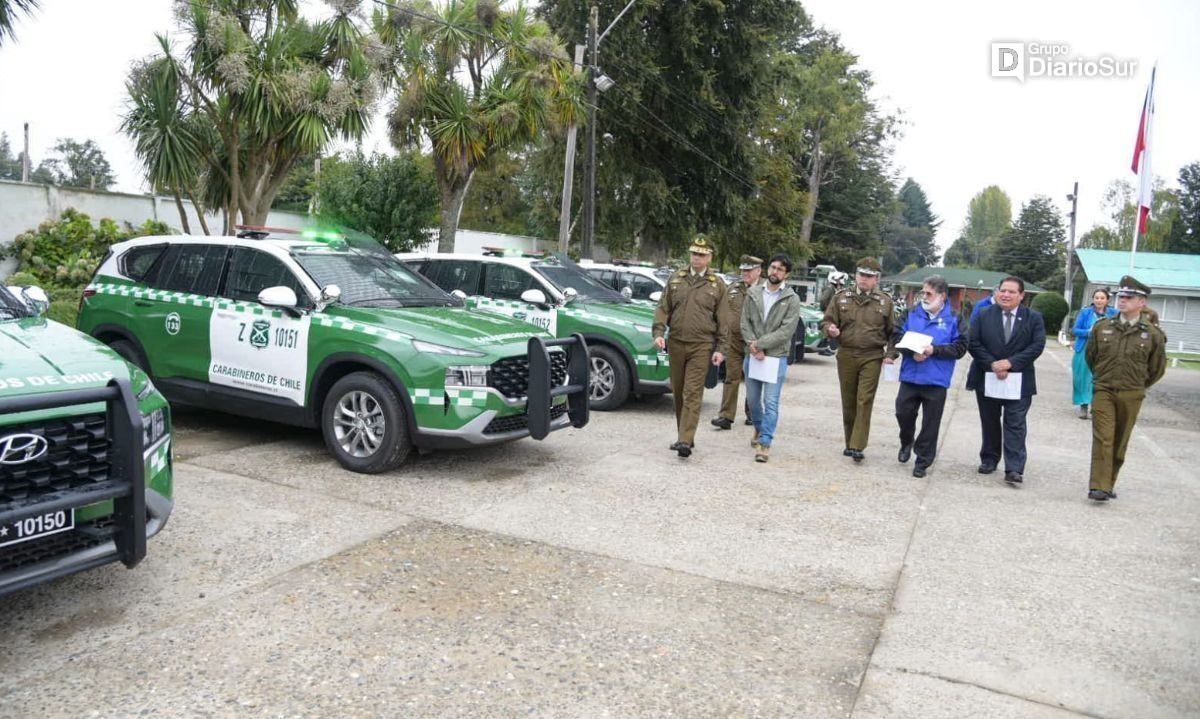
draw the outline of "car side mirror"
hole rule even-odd
[[[321,289],[321,300],[323,304],[330,304],[337,301],[341,298],[342,292],[339,286],[335,284],[329,284]]]
[[[620,290],[621,295],[627,299],[632,299],[633,295],[632,287],[625,285]]]
[[[575,299],[578,295],[578,292],[573,287],[568,287],[563,290],[564,304],[568,303]]]
[[[450,295],[460,300],[466,300],[468,296],[463,290],[459,289],[455,289],[450,292]]]
[[[292,288],[284,286],[277,286],[264,289],[259,294],[257,299],[259,303],[265,306],[289,310],[295,310],[298,302],[298,299],[295,292]]]
[[[524,290],[520,297],[521,301],[528,303],[542,305],[546,304],[547,299],[543,291],[535,288]]]
[[[48,309],[50,304],[50,300],[46,292],[41,287],[34,285],[19,287],[7,287],[9,291],[23,302],[38,316],[44,315]]]
[[[658,302],[661,300],[663,292],[659,291],[653,291],[649,296],[649,300],[653,302]]]

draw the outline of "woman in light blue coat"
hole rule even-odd
[[[1092,372],[1086,361],[1084,350],[1092,327],[1099,319],[1115,315],[1116,309],[1109,306],[1110,294],[1106,288],[1099,288],[1093,293],[1092,304],[1080,310],[1073,329],[1074,343],[1073,374],[1073,404],[1078,406],[1078,416],[1085,420],[1089,418],[1089,406],[1092,402],[1093,390],[1093,377]]]

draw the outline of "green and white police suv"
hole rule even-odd
[[[467,311],[460,302],[400,263],[370,239],[315,232],[286,236],[277,231],[248,230],[235,237],[166,236],[141,238],[113,245],[84,294],[78,326],[147,371],[170,401],[305,427],[320,427],[329,450],[344,468],[372,474],[397,467],[412,450],[487,445],[531,436],[541,440],[551,431],[587,423],[586,348],[579,337],[557,340],[516,320]]]
[[[44,292],[37,287],[0,288],[0,595],[120,560],[130,569],[145,556],[147,539],[163,528],[172,510],[171,422],[167,403],[146,374],[97,341],[42,316],[49,303]]]
[[[519,319],[543,328],[559,338],[579,334],[585,338],[590,359],[589,399],[594,410],[613,410],[621,406],[631,394],[657,394],[670,392],[670,369],[667,355],[656,350],[651,332],[656,302],[633,300],[601,283],[563,255],[535,256],[492,249],[484,254],[447,253],[427,254],[410,253],[397,255],[447,292],[462,292],[469,307]]]

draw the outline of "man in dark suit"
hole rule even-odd
[[[1033,395],[1037,393],[1034,362],[1043,352],[1045,345],[1045,325],[1041,314],[1021,305],[1024,298],[1024,281],[1011,275],[1002,280],[994,295],[994,304],[982,311],[976,320],[970,324],[969,352],[973,359],[968,374],[967,388],[976,391],[982,431],[981,463],[977,471],[982,474],[991,474],[998,467],[1002,448],[1005,464],[1005,481],[1015,485],[1022,482],[1026,459],[1026,417]],[[994,373],[997,380],[1008,380],[1010,373],[1021,375],[1020,399],[998,399],[984,394],[987,373]]]

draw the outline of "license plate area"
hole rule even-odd
[[[16,544],[75,529],[75,518],[73,509],[58,510],[0,525],[0,547]]]

